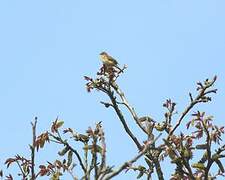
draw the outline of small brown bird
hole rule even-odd
[[[104,65],[109,66],[113,66],[117,67],[118,63],[116,60],[105,52],[101,52],[103,53],[100,53],[100,58]]]

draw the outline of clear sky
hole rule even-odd
[[[88,126],[92,125],[101,120],[107,134],[108,162],[118,165],[122,162],[131,158],[137,153],[134,145],[123,131],[120,123],[112,110],[104,108],[98,101],[107,99],[100,93],[86,93],[84,75],[94,75],[101,64],[97,55],[102,51],[106,51],[119,60],[119,64],[128,64],[128,70],[119,81],[130,102],[136,109],[139,115],[150,115],[158,120],[163,118],[163,112],[162,104],[166,98],[171,98],[178,103],[178,109],[180,113],[188,102],[188,91],[195,91],[195,82],[218,75],[216,86],[219,90],[212,103],[198,107],[199,109],[215,116],[215,122],[224,126],[225,84],[225,0],[190,0],[186,1],[174,0],[159,0],[155,1],[145,0],[136,1],[132,0],[115,0],[111,1],[97,0],[93,1],[81,0],[70,0],[66,1],[54,0],[40,0],[36,1],[24,0],[17,1],[0,1],[0,80],[1,84],[0,93],[0,118],[1,125],[0,136],[1,140],[0,157],[0,164],[4,163],[5,159],[18,153],[28,155],[28,145],[31,141],[31,132],[30,123],[34,117],[38,116],[38,133],[46,130],[57,116],[64,120],[66,127],[71,127],[83,133]],[[46,153],[40,152],[39,161],[53,160],[58,150],[50,144]],[[132,179],[132,175],[119,176],[114,179]],[[168,166],[165,175],[169,176]],[[141,137],[140,131],[135,132]]]

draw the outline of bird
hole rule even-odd
[[[145,130],[149,135],[152,134],[152,131],[154,127],[155,123],[155,122],[151,117],[147,116],[142,116],[144,117],[140,117],[138,120],[138,121],[142,127],[144,130],[145,128]]]
[[[103,64],[108,67],[119,67],[117,66],[118,64],[117,60],[116,60],[105,52],[104,51],[100,53],[100,58]]]

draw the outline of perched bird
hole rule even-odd
[[[152,134],[152,131],[154,127],[155,122],[151,117],[147,116],[142,116],[144,117],[140,117],[138,120],[138,121],[142,127],[146,132],[147,133],[150,135]]]
[[[105,52],[101,52],[103,53],[100,53],[100,58],[104,65],[110,67],[108,66],[113,66],[117,67],[118,63],[116,60]]]
[[[148,116],[142,116],[144,117],[140,117],[138,121],[142,123],[143,122],[155,122],[153,119]]]

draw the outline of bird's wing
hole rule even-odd
[[[111,62],[112,60],[114,64],[117,65],[118,63],[113,57],[109,56],[108,57]]]

